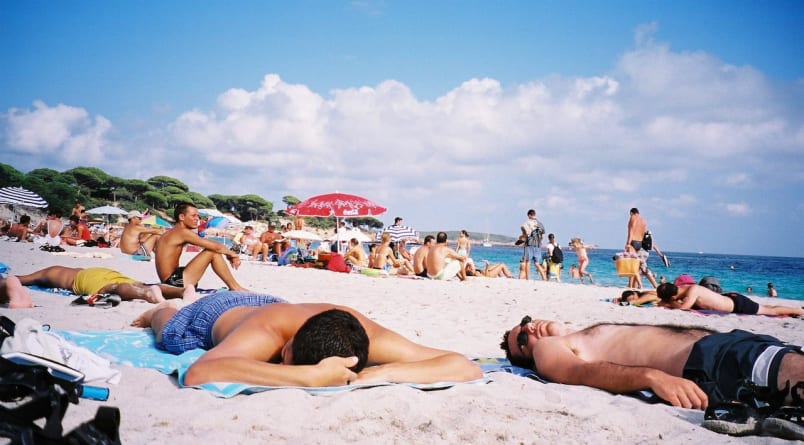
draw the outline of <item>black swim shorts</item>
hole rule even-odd
[[[183,277],[183,272],[186,267],[178,267],[168,278],[162,281],[163,284],[165,284],[176,287],[184,288]]]
[[[734,303],[734,308],[732,313],[739,314],[757,315],[759,308],[759,304],[747,297],[741,294],[732,292],[722,294],[732,299]]]

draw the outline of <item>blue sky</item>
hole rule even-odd
[[[23,172],[42,166],[62,170],[89,164],[125,178],[173,175],[201,193],[258,194],[280,206],[282,195],[305,197],[335,190],[364,195],[387,206],[386,222],[399,215],[421,230],[459,229],[515,235],[529,207],[561,241],[577,235],[603,247],[622,247],[629,207],[640,207],[662,250],[803,256],[804,104],[804,5],[800,1],[426,2],[407,1],[195,2],[186,1],[56,2],[0,1],[0,157]]]

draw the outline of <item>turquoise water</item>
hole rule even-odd
[[[648,262],[650,269],[659,276],[663,275],[669,282],[682,273],[690,274],[698,281],[701,277],[710,275],[718,278],[724,291],[734,291],[749,295],[764,296],[767,290],[767,283],[772,282],[780,297],[791,299],[804,300],[804,258],[773,257],[673,252],[664,252],[668,257],[671,264],[670,268],[665,267],[656,253],[652,252]],[[607,249],[587,250],[591,262],[587,268],[594,278],[597,285],[626,287],[628,279],[617,276],[612,257],[618,251]],[[485,258],[493,263],[501,262],[506,264],[514,276],[518,276],[519,263],[523,250],[519,247],[496,246],[486,247],[474,245],[470,253],[477,266],[482,267],[482,262]],[[568,247],[562,247],[564,254],[564,269],[562,273],[562,282],[579,282],[569,277],[569,266],[577,263],[577,258],[573,250]],[[530,278],[534,280],[535,272],[531,264]],[[643,278],[643,285],[649,287],[649,282]],[[746,292],[749,286],[753,288],[753,292]]]

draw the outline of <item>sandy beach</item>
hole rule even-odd
[[[68,408],[64,423],[66,432],[92,417],[100,404],[116,406],[121,410],[121,436],[123,443],[218,444],[265,443],[474,443],[478,444],[585,443],[784,443],[771,437],[732,438],[702,429],[703,412],[650,404],[590,388],[542,383],[503,373],[494,373],[489,384],[461,384],[445,390],[423,391],[403,386],[378,387],[318,397],[300,390],[276,390],[224,400],[202,390],[178,388],[175,376],[167,376],[155,370],[115,366],[122,371],[122,382],[112,386],[108,402],[84,400]],[[466,282],[441,282],[390,277],[380,278],[246,262],[234,274],[240,283],[253,290],[280,296],[292,302],[331,302],[351,306],[401,334],[426,345],[457,351],[471,357],[503,357],[498,345],[503,331],[517,323],[523,315],[564,321],[571,328],[581,328],[597,322],[666,323],[703,326],[724,332],[736,328],[773,335],[783,340],[801,344],[804,340],[803,320],[757,316],[708,316],[656,308],[619,307],[599,300],[617,296],[622,289],[510,279],[471,278]],[[15,321],[27,316],[62,330],[130,329],[130,321],[153,305],[142,301],[127,302],[110,309],[70,306],[71,297],[31,290],[34,309],[0,310]],[[158,282],[153,263],[136,261],[114,249],[64,247],[82,256],[91,253],[113,255],[109,258],[74,257],[41,252],[34,244],[0,242],[0,261],[11,267],[11,273],[24,274],[55,264],[73,267],[105,267],[119,270],[131,277],[150,283]],[[223,283],[209,271],[199,284],[201,288],[220,288]],[[801,305],[801,301],[773,300],[773,304]],[[194,254],[185,253],[182,265]]]

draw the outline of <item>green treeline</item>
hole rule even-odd
[[[188,186],[178,179],[166,176],[155,176],[146,180],[126,179],[111,175],[95,167],[78,167],[61,172],[47,168],[34,169],[26,174],[7,164],[0,163],[0,187],[12,186],[25,188],[38,194],[48,202],[50,208],[60,209],[67,216],[76,202],[81,201],[87,209],[107,205],[115,205],[127,210],[152,211],[172,221],[173,209],[178,203],[189,202],[200,208],[215,208],[225,213],[231,213],[243,221],[255,220],[274,221],[283,214],[281,209],[275,212],[273,203],[255,194],[237,195],[225,195],[215,194],[208,196],[190,190]],[[324,229],[334,227],[334,218],[304,218],[309,226]],[[382,228],[382,221],[370,218],[349,218],[354,225]],[[281,199],[286,206],[298,203],[299,199],[293,196],[286,196]]]

